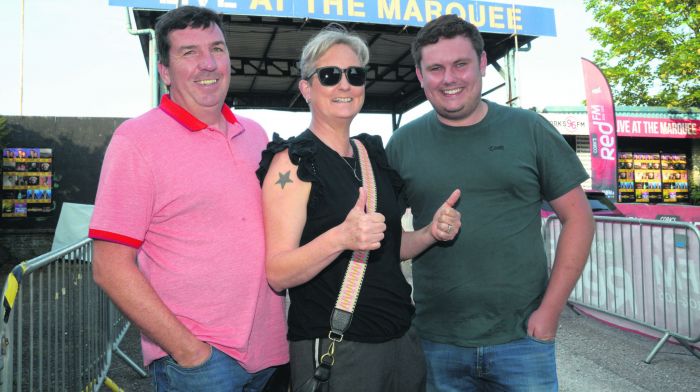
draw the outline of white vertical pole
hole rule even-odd
[[[19,76],[19,113],[21,117],[23,114],[23,97],[24,67],[23,62],[24,64],[24,0],[21,0],[20,7],[20,53]]]
[[[509,106],[516,107],[521,107],[521,98],[518,86],[519,74],[519,69],[517,60],[519,48],[518,33],[516,24],[514,19],[513,24],[513,28],[514,46],[512,56],[508,56],[507,59],[510,60],[508,65],[509,81],[509,95],[508,100]],[[515,1],[512,1],[511,10],[513,18],[515,19]]]

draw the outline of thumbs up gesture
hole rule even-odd
[[[456,188],[448,198],[438,209],[435,214],[431,223],[430,231],[432,236],[438,241],[450,241],[455,238],[461,226],[461,216],[460,212],[453,208],[461,196],[461,191]]]
[[[367,196],[364,188],[359,188],[359,195],[356,203],[347,216],[345,220],[341,225],[345,240],[345,249],[366,251],[378,249],[384,237],[384,233],[386,229],[385,219],[383,215],[377,212],[369,213],[366,212],[366,202]]]

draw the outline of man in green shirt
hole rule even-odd
[[[443,200],[455,189],[461,189],[461,199],[455,207],[462,215],[461,231],[453,242],[436,245],[414,259],[413,272],[416,308],[415,326],[421,338],[428,363],[428,390],[461,391],[488,389],[504,390],[558,390],[554,344],[560,313],[585,264],[593,234],[593,221],[586,197],[580,185],[588,176],[574,152],[559,133],[544,119],[534,112],[502,106],[481,99],[482,81],[487,64],[483,40],[476,27],[454,15],[445,15],[427,23],[419,33],[412,47],[418,78],[434,110],[397,130],[390,140],[387,149],[389,160],[405,181],[404,197],[414,216],[414,226],[421,227],[429,223],[436,208],[435,200]],[[540,207],[543,199],[550,201],[563,225],[552,272],[549,278],[541,231]]]

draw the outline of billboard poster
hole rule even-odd
[[[587,59],[582,58],[583,72],[586,96],[586,102],[588,117],[591,158],[591,178],[592,189],[604,192],[611,200],[617,200],[617,143],[615,111],[612,96],[608,82],[598,67]]]
[[[634,165],[634,157],[632,152],[622,152],[618,154],[618,175],[619,195],[618,202],[635,202],[636,200],[635,190]]]
[[[661,169],[663,193],[663,201],[667,203],[682,202],[687,202],[689,197],[688,194],[688,183],[687,158],[685,154],[679,153],[670,154],[668,153],[661,153]]]
[[[635,185],[635,201],[647,203],[659,203],[663,201],[660,154],[658,153],[633,153],[633,161]]]
[[[53,163],[52,150],[47,148],[4,148],[2,159],[2,186],[1,190],[2,202],[2,208],[0,216],[4,218],[24,218],[34,216],[42,216],[52,211]]]

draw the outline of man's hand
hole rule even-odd
[[[192,368],[201,365],[210,358],[213,348],[208,344],[199,340],[198,344],[189,351],[176,354],[175,353],[171,354],[173,358],[181,367],[188,368]]]
[[[457,188],[440,207],[436,212],[431,223],[430,232],[433,237],[436,241],[448,241],[453,240],[459,231],[461,224],[461,216],[460,212],[453,208],[456,203],[459,199],[461,195],[461,191]]]
[[[560,312],[549,311],[540,307],[532,313],[527,323],[527,334],[539,340],[547,341],[554,340],[557,332]]]

